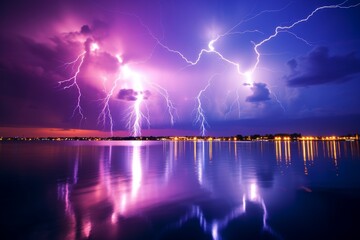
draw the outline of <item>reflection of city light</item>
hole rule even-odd
[[[237,144],[235,140],[234,145],[234,149],[235,161],[237,158]]]
[[[175,150],[174,148],[174,153],[175,161],[177,159],[178,155],[178,142],[175,142],[174,146]]]
[[[198,149],[198,151],[200,151],[197,163],[197,168],[198,180],[201,186],[203,183],[203,173],[205,169],[205,161],[204,163],[205,157],[205,142],[203,141],[200,142],[196,142],[201,145],[200,146]]]
[[[304,168],[304,174],[307,175],[308,175],[307,162],[307,155],[306,148],[306,144],[304,141],[300,144],[302,144],[302,152],[303,156]]]
[[[276,141],[275,144],[276,150],[275,148],[276,152],[276,157],[277,161],[281,161],[282,159],[282,152],[281,143],[280,141]]]
[[[285,159],[286,163],[289,163],[290,165],[291,159],[291,154],[290,141],[288,141],[284,143],[285,145]]]
[[[197,149],[196,148],[197,144],[196,146],[196,142],[195,140],[193,146],[194,144],[194,160],[196,163],[196,155]]]
[[[275,147],[276,159],[278,163],[282,162],[284,159],[286,163],[286,165],[291,164],[291,150],[290,141],[275,141]]]

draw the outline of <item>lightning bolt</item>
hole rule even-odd
[[[133,137],[136,137],[141,136],[142,124],[144,118],[146,120],[148,124],[150,124],[150,120],[148,115],[143,114],[141,110],[141,104],[143,101],[143,97],[141,93],[140,93],[136,100],[135,100],[133,105],[129,107],[127,117],[128,120],[126,125]]]
[[[110,101],[117,87],[121,77],[121,66],[120,69],[120,73],[113,83],[113,84],[109,92],[106,91],[105,81],[108,78],[104,77],[104,81],[103,82],[104,92],[107,92],[105,98],[101,99],[103,106],[100,113],[98,117],[98,124],[102,124],[105,128],[106,122],[106,118],[108,118],[108,120],[110,127],[110,133],[112,137],[113,135],[113,131],[114,123],[110,107]],[[115,55],[120,65],[123,61],[123,60],[119,54]]]
[[[173,126],[175,122],[174,117],[174,115],[177,115],[177,110],[174,105],[170,98],[167,90],[159,85],[155,83],[151,83],[151,84],[155,89],[164,99],[165,100],[168,111],[168,113],[170,117],[170,121],[172,126]]]
[[[285,108],[277,96],[274,91],[273,91],[269,88],[268,88],[270,92],[274,97],[276,102],[277,102],[284,112],[286,112]]]
[[[133,111],[134,122],[132,128],[132,135],[135,136],[140,136],[141,134],[141,129],[142,115],[143,117],[140,107],[142,100],[143,99],[139,98],[135,101],[134,106],[134,113]]]
[[[81,89],[77,81],[78,79],[78,75],[80,74],[82,66],[84,62],[86,55],[89,52],[85,51],[78,55],[76,59],[70,62],[66,63],[65,64],[65,65],[74,67],[77,63],[77,67],[75,72],[74,75],[67,79],[58,82],[59,86],[65,85],[63,88],[64,90],[69,89],[73,87],[75,87],[77,91],[77,100],[76,105],[73,111],[72,117],[75,117],[74,116],[77,110],[78,112],[81,117],[80,122],[84,119],[84,116],[83,111],[81,105],[81,98],[82,96]],[[99,46],[96,42],[92,42],[89,47],[90,52],[94,52],[98,50]]]
[[[98,124],[100,124],[101,123],[104,127],[106,124],[106,119],[107,117],[109,122],[110,128],[110,133],[112,137],[113,135],[113,129],[114,123],[113,118],[111,113],[110,104],[109,105],[110,100],[114,93],[114,92],[118,85],[118,83],[120,79],[118,77],[114,82],[112,87],[105,97],[103,100],[102,98],[103,106],[99,115],[98,120]]]
[[[155,40],[156,44],[160,46],[169,52],[177,55],[188,64],[184,69],[188,67],[197,65],[201,59],[202,55],[206,53],[215,55],[225,62],[235,67],[237,71],[241,76],[246,74],[240,70],[240,64],[231,60],[227,58],[215,49],[214,45],[219,39],[228,35],[240,34],[251,33],[263,33],[258,30],[249,30],[241,32],[233,32],[231,31],[241,24],[239,23],[230,29],[225,33],[216,37],[216,38],[211,40],[208,44],[208,48],[206,50],[205,48],[201,49],[196,59],[192,61],[179,51],[173,49],[166,45],[162,43],[160,39],[155,36],[150,29],[142,20],[139,16],[132,14],[127,14],[136,18],[139,22],[146,30],[152,39]],[[210,79],[205,87],[199,92],[197,96],[197,101],[196,116],[195,123],[200,123],[200,131],[202,136],[205,136],[206,128],[209,124],[207,122],[204,110],[202,106],[201,97],[202,95],[210,85],[211,79]],[[174,108],[173,107],[172,103],[168,101],[168,97],[167,93],[163,91],[166,94],[162,96],[166,99],[169,113],[171,117],[171,122],[173,122],[173,116],[171,113]],[[274,11],[272,10],[266,10],[250,18],[243,21],[242,22],[248,21],[264,13]],[[239,107],[239,98],[237,97],[238,109]],[[238,90],[236,93],[238,97]],[[276,11],[280,10],[273,10]],[[240,109],[239,112],[240,115]]]
[[[111,112],[110,105],[110,101],[119,85],[120,79],[126,79],[130,80],[136,89],[137,96],[136,97],[136,101],[128,108],[126,116],[127,121],[126,126],[130,131],[132,136],[141,136],[141,127],[144,120],[150,129],[150,111],[148,105],[144,100],[145,98],[144,93],[142,90],[142,83],[149,83],[158,94],[162,96],[165,100],[168,111],[170,118],[171,125],[173,125],[175,121],[174,118],[174,114],[176,114],[176,109],[168,94],[167,90],[156,83],[150,82],[150,83],[141,75],[129,67],[128,63],[120,66],[118,76],[114,82],[108,93],[104,84],[104,91],[107,92],[105,97],[101,99],[103,106],[100,113],[98,117],[98,124],[101,124],[105,127],[107,121],[109,122],[111,135],[113,136],[113,131],[114,121]],[[120,54],[116,54],[116,58],[121,65],[123,61]],[[146,113],[143,113],[141,109],[143,105],[146,109]]]
[[[150,82],[142,76],[133,70],[127,65],[124,65],[121,69],[124,78],[128,78],[131,79],[137,93],[136,99],[133,105],[128,108],[128,112],[126,117],[127,121],[126,125],[129,130],[133,136],[141,136],[141,127],[144,120],[147,122],[148,127],[150,127],[150,112],[147,104],[143,105],[146,107],[146,114],[143,113],[141,109],[142,103],[146,103],[144,101],[146,96],[144,94],[142,85],[145,83],[149,84],[158,94],[164,98],[170,119],[171,125],[173,125],[175,121],[175,117],[174,116],[177,112],[175,107],[169,96],[168,91],[164,88],[158,84],[153,82]]]
[[[238,112],[238,118],[240,118],[240,99],[239,88],[237,88],[235,92],[235,98],[233,102],[231,104],[228,111],[225,114],[225,119],[226,119],[228,115],[232,112],[233,112],[233,110],[236,104]]]
[[[163,43],[137,15],[131,14],[125,14],[137,18],[139,22],[149,35],[156,43],[148,60],[151,58],[157,45],[169,52],[175,54],[183,60],[188,65],[184,68],[197,65],[201,61],[203,54],[210,54],[214,55],[224,62],[233,66],[239,75],[245,78],[247,86],[252,86],[254,82],[249,80],[258,68],[261,58],[260,47],[277,37],[281,33],[286,33],[291,35],[308,45],[313,47],[313,44],[291,31],[296,26],[307,21],[320,11],[328,9],[348,9],[360,6],[360,3],[353,4],[348,6],[343,6],[347,1],[338,4],[322,6],[318,7],[305,17],[288,25],[276,27],[271,35],[257,43],[253,42],[253,50],[256,56],[256,61],[250,69],[242,70],[240,64],[228,58],[215,48],[216,43],[223,38],[237,34],[256,33],[265,34],[257,30],[233,31],[242,24],[258,17],[263,14],[281,11],[287,8],[289,4],[283,8],[278,10],[265,10],[239,22],[222,34],[218,35],[209,41],[206,48],[202,48],[197,55],[195,60],[191,60],[180,51],[172,48]],[[97,44],[93,42],[88,50],[83,52],[72,61],[65,64],[70,65],[74,68],[76,67],[75,73],[69,78],[58,82],[59,86],[63,86],[63,89],[75,88],[77,92],[77,99],[75,107],[73,111],[73,116],[77,113],[81,116],[81,121],[85,118],[81,104],[82,95],[78,80],[83,64],[87,55],[99,49]],[[140,90],[137,98],[128,114],[128,120],[127,125],[133,136],[137,136],[141,135],[141,129],[142,121],[146,120],[150,126],[149,115],[149,108],[146,115],[142,113],[141,108],[144,98]],[[98,123],[106,124],[106,119],[108,119],[111,134],[113,134],[113,128],[114,124],[109,103],[118,85],[118,79],[116,79],[111,89],[102,100],[103,106],[98,118]],[[206,134],[206,127],[209,125],[206,118],[201,99],[204,93],[209,87],[214,76],[213,76],[204,88],[200,90],[196,97],[197,101],[196,115],[195,122],[199,123],[202,136]],[[172,126],[174,123],[174,115],[176,115],[176,110],[172,102],[166,89],[155,83],[151,83],[151,86],[164,98]],[[240,115],[239,90],[237,87],[236,94],[236,98],[229,110],[231,112],[236,103],[238,107]],[[276,103],[277,101],[284,110],[284,108],[275,93],[271,92],[274,96]]]
[[[294,36],[294,37],[303,42],[307,45],[312,47],[315,45],[311,43],[305,39],[290,31],[286,30],[283,30],[285,31],[281,31],[292,35]]]
[[[86,53],[86,51],[84,51],[84,52],[77,56],[77,58],[70,62],[64,64],[67,65],[71,65],[74,67],[77,63],[77,67],[75,72],[74,75],[69,78],[65,80],[61,81],[58,82],[59,86],[65,85],[63,88],[64,90],[69,89],[73,87],[75,87],[77,91],[77,100],[76,105],[73,111],[72,117],[74,117],[74,116],[76,112],[77,111],[81,117],[80,123],[84,118],[84,116],[83,111],[81,105],[81,101],[82,93],[77,81],[78,80],[78,76],[81,70],[82,65],[83,65]]]
[[[260,47],[272,39],[278,36],[278,34],[282,32],[286,32],[289,33],[288,29],[289,30],[293,28],[299,24],[306,22],[318,12],[322,10],[329,9],[348,9],[360,6],[360,3],[355,4],[348,6],[341,6],[347,2],[347,1],[342,2],[342,3],[334,5],[328,5],[319,7],[314,10],[307,16],[306,17],[295,22],[290,25],[284,26],[277,26],[275,29],[274,33],[260,42],[256,44],[254,44],[254,50],[257,56],[256,58],[256,62],[254,66],[250,72],[254,72],[260,62],[260,59],[261,55],[258,49]]]
[[[279,33],[287,33],[293,35],[294,37],[310,46],[313,46],[310,42],[290,31],[294,27],[299,24],[307,21],[319,11],[327,9],[347,9],[356,7],[360,5],[360,3],[355,4],[348,6],[342,6],[348,1],[345,1],[339,4],[323,6],[319,7],[314,10],[306,17],[297,21],[290,25],[286,26],[277,26],[273,34],[258,43],[254,43],[254,51],[256,55],[256,61],[252,68],[248,71],[243,72],[241,71],[239,63],[233,61],[227,58],[215,49],[215,45],[217,41],[222,38],[231,35],[240,33],[242,34],[250,32],[257,32],[261,33],[260,31],[256,30],[240,32],[233,32],[234,28],[235,29],[243,23],[251,20],[261,15],[261,14],[281,11],[287,8],[289,4],[283,8],[278,10],[266,10],[259,13],[253,16],[238,23],[224,33],[209,41],[207,49],[201,49],[196,60],[192,61],[187,58],[179,51],[172,49],[160,42],[160,41],[150,30],[147,26],[142,23],[147,30],[151,37],[162,47],[170,52],[174,53],[178,55],[187,63],[191,66],[195,65],[199,62],[201,58],[204,53],[211,53],[217,55],[221,60],[230,64],[234,66],[239,74],[248,78],[251,77],[256,70],[260,62],[261,52],[260,54],[259,48],[264,44],[276,37],[277,37]],[[205,126],[208,125],[205,116],[204,111],[201,104],[201,96],[208,87],[209,83],[200,91],[197,96],[198,103],[196,119],[196,122],[200,122],[200,129],[203,136],[206,130]],[[282,104],[278,98],[277,98],[276,94],[272,93],[274,95],[276,102],[278,102],[283,110],[285,110]]]
[[[201,136],[205,136],[206,132],[206,126],[210,126],[209,125],[206,119],[205,112],[202,106],[202,103],[201,98],[204,92],[210,87],[211,83],[211,81],[219,74],[215,74],[209,79],[207,84],[204,88],[200,90],[196,98],[197,102],[196,113],[195,123],[198,123],[200,126],[200,130]]]

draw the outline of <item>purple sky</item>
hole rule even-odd
[[[219,0],[197,1],[96,1],[42,0],[26,1],[17,0],[0,4],[0,135],[19,135],[19,129],[23,129],[23,135],[35,134],[37,128],[44,135],[44,129],[64,129],[64,135],[68,129],[86,131],[90,134],[113,135],[224,135],[291,132],[300,132],[304,134],[343,134],[359,132],[360,128],[360,33],[358,24],[360,20],[360,1],[354,1],[294,1],[281,0],[267,1],[223,1]]]

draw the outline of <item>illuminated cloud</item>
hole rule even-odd
[[[142,92],[143,96],[144,101],[145,100],[149,99],[149,98],[151,94],[152,93],[148,90],[146,90]]]
[[[252,90],[253,94],[247,97],[246,100],[248,102],[261,102],[265,101],[270,100],[270,92],[265,83],[254,83],[252,87],[251,88],[251,92]]]
[[[302,87],[314,85],[318,85],[336,82],[339,83],[351,80],[356,75],[360,73],[360,60],[354,52],[344,55],[336,55],[330,56],[328,47],[318,47],[308,54],[308,55],[291,60],[287,63],[291,72],[290,76],[286,76],[288,86],[293,87]]]

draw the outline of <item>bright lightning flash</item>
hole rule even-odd
[[[131,80],[131,84],[132,84],[131,88],[136,92],[136,98],[133,104],[129,107],[127,117],[127,126],[133,137],[141,136],[142,123],[145,119],[149,125],[150,121],[149,120],[149,115],[145,115],[141,110],[143,102],[145,98],[143,85],[144,79],[142,75],[135,71],[131,69],[127,64],[121,67],[121,71],[123,78]]]
[[[174,114],[176,114],[176,109],[174,105],[170,99],[169,95],[166,89],[162,87],[158,84],[153,82],[147,82],[150,81],[141,74],[133,69],[127,64],[121,65],[124,62],[120,54],[115,54],[116,57],[120,65],[118,75],[111,88],[106,94],[105,98],[101,99],[103,103],[103,106],[98,118],[98,124],[105,126],[107,118],[109,123],[111,135],[113,135],[113,131],[114,123],[110,108],[110,101],[117,89],[119,88],[122,81],[129,82],[128,84],[122,84],[122,88],[126,89],[128,86],[135,91],[136,98],[132,105],[128,108],[128,112],[126,115],[126,125],[130,132],[132,136],[141,136],[142,123],[145,121],[149,127],[150,125],[150,113],[148,106],[144,100],[147,99],[144,88],[145,83],[151,86],[158,94],[164,98],[170,119],[171,126],[175,121]],[[141,110],[145,107],[146,113]]]

